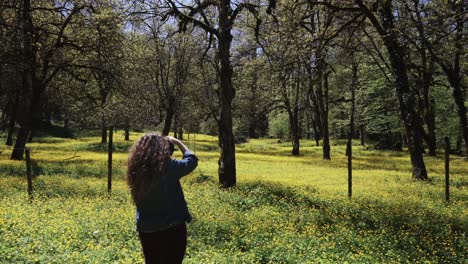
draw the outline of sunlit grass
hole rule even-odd
[[[423,262],[464,263],[467,256],[467,190],[468,162],[454,155],[451,160],[451,202],[448,206],[444,200],[444,165],[442,155],[425,158],[431,181],[421,182],[412,179],[409,157],[406,152],[377,151],[354,145],[353,198],[347,199],[347,167],[344,145],[332,141],[332,161],[322,160],[321,148],[312,141],[301,140],[301,155],[297,157],[290,156],[291,146],[289,142],[278,143],[276,139],[258,139],[236,146],[238,187],[226,191],[217,186],[218,156],[217,137],[191,134],[185,141],[200,159],[199,167],[182,181],[188,203],[194,219],[189,225],[189,242],[186,258],[186,263],[332,263],[336,262],[379,263]],[[0,263],[142,263],[142,256],[134,221],[134,208],[124,181],[127,152],[133,141],[125,142],[122,132],[115,134],[114,177],[112,196],[107,194],[107,144],[99,144],[100,137],[87,136],[65,139],[48,137],[38,138],[29,145],[33,162],[34,201],[30,204],[26,196],[25,161],[10,161],[11,147],[0,146]],[[143,133],[131,133],[131,139],[136,140]]]

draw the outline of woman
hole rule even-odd
[[[147,133],[134,144],[129,153],[127,177],[127,182],[137,209],[136,216],[137,229],[141,242],[146,263],[182,263],[186,249],[187,239],[187,232],[185,222],[191,222],[191,216],[188,210],[179,179],[193,171],[197,166],[197,157],[178,139],[168,136],[161,136],[155,133]],[[173,144],[177,145],[183,154],[183,160],[176,160],[171,157],[173,150]]]

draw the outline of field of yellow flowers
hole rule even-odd
[[[347,170],[343,144],[337,142],[332,148],[332,161],[323,161],[320,148],[305,140],[301,142],[301,157],[291,157],[289,143],[278,143],[272,139],[253,140],[237,146],[237,163],[238,187],[229,190],[219,189],[217,182],[217,163],[218,155],[217,138],[203,135],[192,136],[187,142],[200,158],[199,167],[182,181],[188,204],[194,219],[188,226],[189,233],[186,263],[466,263],[468,248],[467,234],[468,210],[468,162],[457,156],[451,158],[451,204],[444,202],[444,167],[442,155],[425,159],[431,181],[421,182],[411,179],[409,156],[404,152],[390,152],[371,150],[358,146],[354,147],[354,186],[352,199],[347,199]],[[99,138],[85,135],[72,139],[41,137],[30,144],[34,178],[34,200],[28,201],[24,161],[9,161],[10,147],[0,146],[0,263],[142,263],[143,259],[134,221],[135,209],[124,181],[127,151],[132,143],[124,141],[122,133],[117,133],[115,141],[113,190],[111,195],[107,195],[107,161],[106,146],[99,144]],[[142,133],[131,133],[131,139],[136,140]]]

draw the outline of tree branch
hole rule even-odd
[[[238,14],[244,9],[246,9],[256,17],[257,17],[258,11],[258,5],[256,5],[248,3],[240,3],[233,12],[230,20],[232,24],[235,20]]]
[[[381,36],[385,36],[387,33],[386,31],[379,22],[378,20],[369,8],[364,4],[362,0],[355,0],[356,4],[360,7],[361,10],[368,19],[369,19],[376,29]]]
[[[81,7],[74,7],[72,11],[61,26],[54,45],[53,46],[46,54],[43,61],[43,66],[42,71],[41,78],[43,81],[46,77],[49,66],[50,59],[53,55],[56,50],[63,46],[62,43],[62,39],[66,28],[71,21],[72,17],[77,13],[85,7],[83,6],[79,6]]]
[[[219,31],[203,22],[193,17],[196,13],[201,13],[203,9],[211,5],[213,1],[206,1],[202,3],[205,3],[200,5],[195,8],[191,8],[189,15],[187,15],[180,11],[174,1],[170,0],[165,0],[170,6],[170,10],[164,18],[167,18],[167,16],[175,16],[180,19],[179,26],[181,31],[185,31],[188,23],[192,23],[194,26],[199,27],[210,33],[214,35],[219,36]]]
[[[326,6],[326,7],[335,11],[351,11],[353,12],[360,11],[362,10],[358,7],[354,7],[350,6],[341,7],[336,5],[334,5],[328,2],[320,1],[314,1],[308,0],[308,4],[313,5],[321,5]]]

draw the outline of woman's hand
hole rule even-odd
[[[166,137],[172,144],[177,145],[180,150],[181,150],[182,154],[186,154],[185,153],[188,149],[188,147],[183,144],[180,140],[174,137],[170,136],[166,136]]]
[[[171,136],[165,136],[165,138],[167,138],[172,144],[176,144],[176,141],[181,141],[176,138]]]

